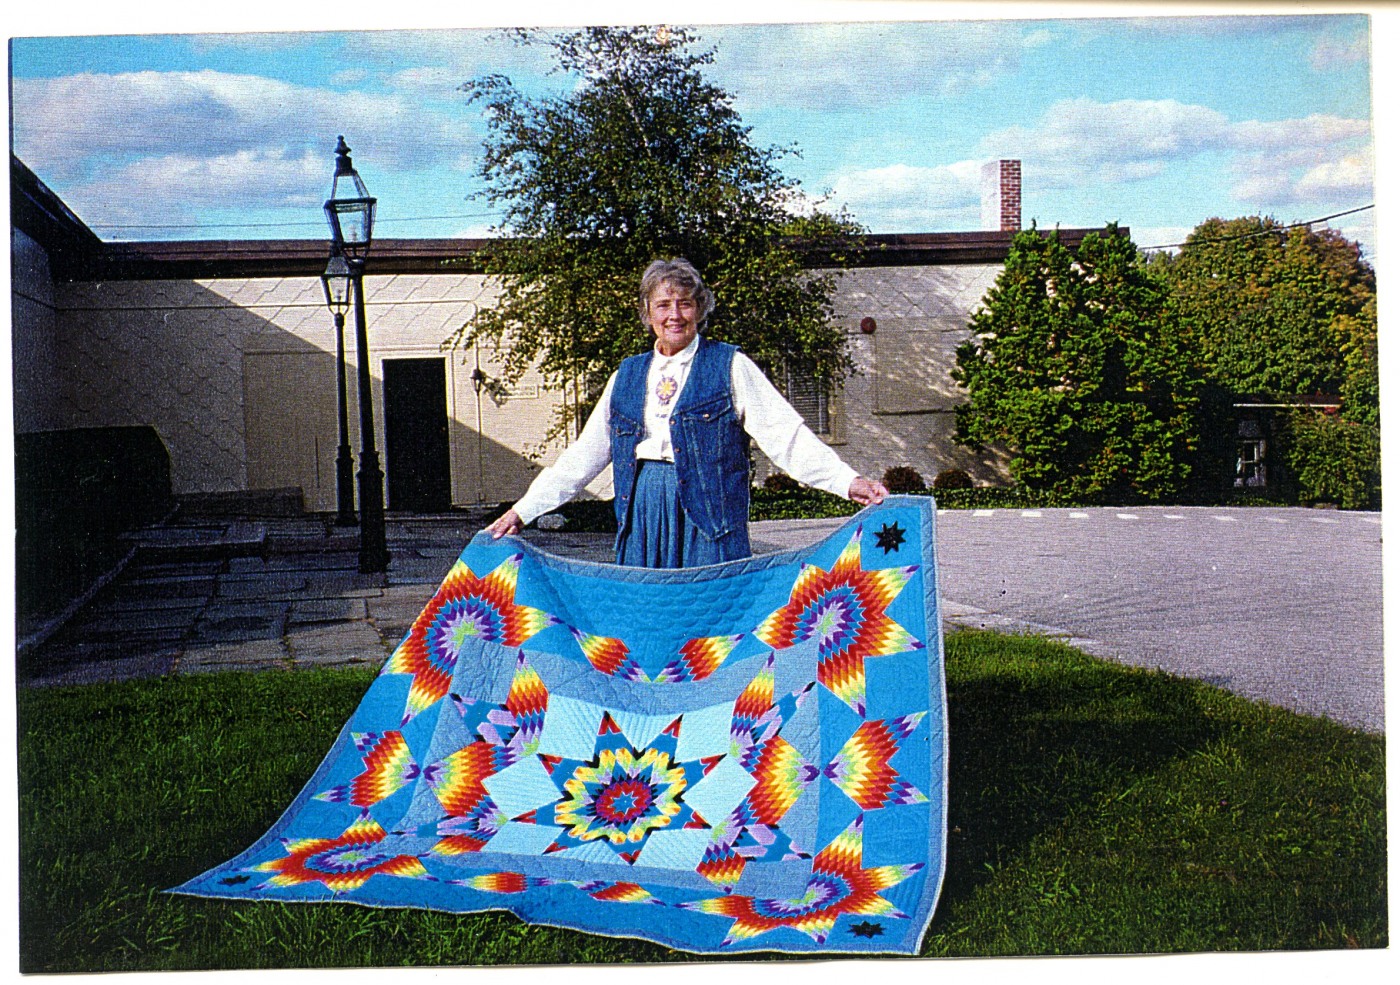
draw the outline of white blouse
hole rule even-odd
[[[857,473],[807,427],[800,414],[788,403],[751,359],[737,351],[731,363],[731,391],[735,410],[745,431],[776,466],[805,484],[846,498]],[[561,453],[557,460],[538,475],[514,508],[525,525],[573,498],[611,463],[611,445],[608,424],[616,371],[611,377],[578,439]],[[688,376],[699,342],[699,335],[684,350],[670,357],[655,351],[648,373],[644,410],[644,435],[636,450],[636,458],[674,461],[670,435],[670,417]]]

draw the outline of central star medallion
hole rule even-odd
[[[595,845],[612,850],[624,863],[634,864],[653,834],[711,827],[685,799],[716,765],[714,759],[679,760],[676,755],[680,717],[648,739],[644,734],[629,739],[610,715],[604,712],[598,727],[591,758],[585,762],[562,757],[548,765],[550,776],[560,795],[554,803],[536,810],[533,823],[556,825],[559,833],[546,851],[555,852]]]
[[[554,807],[554,822],[567,830],[568,836],[583,842],[605,839],[613,846],[637,845],[652,831],[667,827],[683,810],[679,798],[687,787],[685,767],[672,762],[667,752],[649,748],[640,752],[630,749],[602,750],[592,763],[580,765],[563,784],[564,799]]]

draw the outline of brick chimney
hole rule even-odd
[[[982,229],[1018,232],[1021,228],[1021,162],[1017,160],[991,160],[982,165],[982,207],[981,211]]]

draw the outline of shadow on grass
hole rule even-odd
[[[949,860],[939,906],[940,913],[967,896],[1002,866],[1013,860],[1038,836],[1061,825],[1070,814],[1156,773],[1166,763],[1208,746],[1222,734],[1219,725],[1201,713],[1198,684],[1163,674],[1137,673],[1129,683],[1122,668],[1095,661],[1065,647],[1060,660],[1025,659],[1025,641],[1003,635],[966,633],[951,637],[948,693],[950,748]]]

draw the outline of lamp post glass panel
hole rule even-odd
[[[384,518],[384,477],[375,447],[371,381],[363,287],[364,268],[372,237],[376,200],[368,194],[366,187],[351,163],[350,150],[342,137],[338,138],[336,163],[331,195],[324,206],[332,237],[332,252],[343,256],[349,268],[354,293],[361,442],[360,467],[358,477],[360,508],[360,548],[359,567],[362,573],[386,571],[389,559]]]
[[[327,305],[334,318],[336,329],[337,357],[337,382],[338,444],[336,473],[337,479],[337,525],[344,526],[356,525],[358,521],[354,511],[353,458],[349,443],[347,387],[344,331],[345,315],[350,303],[352,284],[350,267],[342,254],[333,252],[326,270],[321,277]]]

